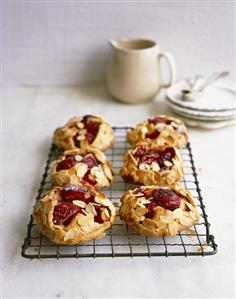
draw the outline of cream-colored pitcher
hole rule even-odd
[[[138,103],[147,101],[153,98],[159,92],[161,88],[167,88],[175,81],[176,75],[176,70],[175,61],[172,55],[166,52],[161,52],[158,46],[154,41],[143,39],[121,39],[119,40],[111,40],[110,44],[112,48],[112,54],[108,69],[107,79],[109,92],[117,99],[123,102],[130,103]],[[161,79],[161,72],[160,61],[162,58],[166,58],[169,67],[170,75],[169,83],[163,83]]]

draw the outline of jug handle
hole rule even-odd
[[[158,59],[159,61],[163,58],[165,58],[167,61],[169,67],[170,77],[169,83],[163,83],[161,84],[161,88],[167,88],[171,86],[176,80],[176,63],[174,57],[168,52],[162,52],[158,55]]]

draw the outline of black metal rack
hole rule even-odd
[[[55,245],[42,236],[33,220],[32,215],[28,226],[27,235],[22,246],[22,256],[26,258],[36,259],[43,258],[86,258],[109,257],[131,257],[144,256],[148,257],[155,256],[201,256],[212,255],[217,252],[217,246],[214,240],[214,236],[210,234],[210,225],[203,201],[191,150],[190,143],[187,147],[181,150],[185,168],[185,174],[183,179],[180,183],[184,184],[185,188],[190,190],[197,202],[201,216],[199,223],[195,225],[192,230],[181,232],[175,237],[168,237],[158,238],[142,236],[134,232],[121,222],[117,215],[116,223],[107,231],[106,237],[88,242],[78,245]],[[126,140],[126,134],[130,127],[113,127],[116,137],[116,142],[112,148],[106,152],[107,157],[112,163],[115,174],[115,180],[111,187],[102,191],[113,201],[118,209],[120,196],[127,190],[135,186],[124,183],[119,174],[119,170],[123,163],[123,157],[126,150],[130,147]],[[51,188],[50,171],[52,161],[60,155],[61,151],[54,145],[52,144],[41,183],[36,200],[42,197],[45,192]]]

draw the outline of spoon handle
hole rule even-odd
[[[208,78],[203,85],[198,91],[200,91],[200,92],[204,90],[205,88],[221,78],[223,78],[229,75],[229,72],[225,71],[219,73],[215,73]]]

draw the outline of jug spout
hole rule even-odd
[[[119,39],[110,39],[109,42],[110,46],[115,49],[122,50],[128,50],[129,48],[129,39],[123,38]]]
[[[110,42],[109,43],[111,47],[115,48],[116,46],[116,40],[112,39],[108,41]]]
[[[134,38],[129,39],[125,38],[120,38],[122,39],[111,39],[110,38],[109,43],[111,47],[119,50],[128,51],[132,50],[139,51],[151,48],[155,48],[156,47],[156,43],[154,41],[145,39],[132,39]]]

